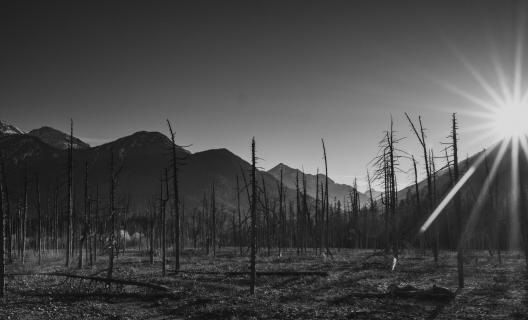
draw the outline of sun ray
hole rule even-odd
[[[499,85],[501,89],[504,99],[507,103],[512,103],[513,99],[510,88],[509,88],[505,72],[499,59],[495,46],[493,46],[493,52],[491,60],[498,78]]]
[[[520,191],[519,170],[519,164],[518,160],[519,150],[519,137],[512,137],[511,167],[511,178],[510,201],[510,238],[509,240],[510,248],[519,248],[519,236],[520,232],[519,225],[519,195]]]
[[[464,174],[459,180],[451,189],[431,214],[422,226],[419,232],[422,233],[426,231],[443,210],[449,203],[457,193],[475,172],[478,167],[483,161],[485,157],[485,153],[482,153],[468,170]]]
[[[524,154],[526,160],[528,160],[528,140],[527,142],[528,137],[526,135],[524,136],[519,137],[519,143]]]
[[[478,106],[482,107],[490,111],[494,112],[498,109],[497,108],[496,106],[485,101],[467,92],[462,90],[447,82],[443,81],[439,81],[438,83],[446,89],[459,96]]]
[[[469,217],[465,225],[463,233],[461,234],[460,241],[463,241],[458,245],[464,244],[467,240],[469,236],[472,232],[476,224],[479,213],[485,198],[492,183],[495,177],[500,164],[507,150],[507,147],[509,143],[509,140],[503,139],[500,146],[499,145],[499,150],[493,162],[491,169],[482,186],[476,200],[471,209]]]
[[[468,144],[473,145],[478,145],[484,142],[489,145],[494,145],[501,142],[504,138],[503,138],[494,130],[488,130],[488,131],[477,136],[468,141]]]
[[[463,65],[484,90],[494,101],[499,106],[504,104],[504,99],[499,96],[497,92],[486,80],[467,58],[459,51],[456,47],[452,46],[452,49]]]
[[[424,233],[430,226],[447,205],[461,188],[468,180],[472,176],[475,171],[475,167],[473,165],[455,185],[449,192],[435,209],[425,222],[420,229],[420,233]]]

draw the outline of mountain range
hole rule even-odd
[[[158,132],[141,131],[102,145],[91,147],[80,139],[74,137],[74,185],[77,199],[81,199],[86,165],[92,196],[97,190],[102,198],[106,196],[108,187],[110,160],[110,152],[114,153],[115,167],[122,167],[118,179],[118,191],[121,196],[133,199],[135,207],[143,207],[148,201],[159,198],[160,178],[169,165],[171,142],[168,137]],[[23,187],[24,169],[29,173],[30,189],[34,188],[31,184],[38,173],[43,197],[51,196],[58,186],[60,194],[65,194],[65,186],[69,139],[69,135],[58,130],[46,126],[25,133],[21,130],[5,122],[1,122],[0,139],[0,146],[8,167],[7,176],[11,191],[20,193]],[[227,210],[234,210],[237,202],[237,177],[240,191],[241,206],[245,211],[249,207],[248,194],[244,187],[249,181],[250,163],[226,149],[214,149],[192,153],[178,146],[176,155],[182,159],[179,168],[179,185],[185,207],[190,209],[202,206],[204,196],[209,202],[214,182],[216,203]],[[259,170],[257,179],[260,185],[264,184],[271,199],[278,196],[278,176],[283,169],[286,200],[295,200],[295,177],[300,170],[281,164],[267,172]],[[329,198],[341,201],[354,189],[350,186],[336,183],[329,178]],[[310,198],[315,198],[315,175],[306,174],[307,192]],[[360,193],[361,203],[366,204],[367,195]],[[321,182],[324,176],[320,174]]]
[[[120,168],[117,188],[118,206],[123,207],[129,198],[131,212],[144,216],[146,208],[158,203],[161,185],[160,180],[170,162],[170,151],[172,144],[168,137],[158,132],[141,131],[102,145],[89,147],[76,138],[74,142],[77,146],[73,153],[74,167],[74,207],[82,208],[84,176],[88,168],[89,192],[91,199],[97,196],[102,200],[103,210],[107,210],[110,174],[110,154],[114,155],[115,167]],[[38,176],[43,209],[47,211],[56,193],[64,214],[66,206],[68,150],[64,150],[64,143],[70,139],[66,134],[51,128],[37,131],[37,134],[28,134],[2,121],[0,135],[0,154],[5,164],[10,203],[16,207],[23,197],[24,185],[24,176],[28,176],[29,213],[35,214],[36,181]],[[513,216],[504,214],[512,211],[511,193],[516,176],[524,198],[527,193],[528,164],[524,158],[520,158],[518,170],[513,176],[513,150],[511,141],[501,153],[499,145],[495,145],[458,163],[462,175],[475,166],[474,174],[460,189],[464,215],[473,215],[472,210],[483,204],[474,227],[491,235],[498,225],[505,230],[505,222],[514,223]],[[226,149],[214,149],[193,153],[177,146],[177,156],[181,159],[178,172],[180,195],[186,213],[202,207],[205,198],[209,207],[214,183],[216,207],[223,212],[236,211],[237,196],[240,197],[242,211],[247,212],[249,205],[247,187],[251,166],[247,161]],[[280,175],[282,171],[286,202],[296,203],[296,180],[298,175],[302,191],[302,172],[282,163],[268,171],[258,171],[257,178],[261,190],[266,189],[271,207],[276,206]],[[409,231],[421,226],[430,212],[427,194],[427,180],[421,180],[418,185],[421,209],[417,210],[415,185],[397,191],[398,213]],[[434,202],[439,203],[452,185],[452,173],[450,169],[437,170],[434,188],[436,196]],[[336,183],[329,178],[329,195],[331,204],[338,201],[349,201],[353,187]],[[440,228],[445,229],[441,238],[443,244],[448,245],[449,237],[454,231],[452,218],[455,213],[450,203],[439,218]],[[308,205],[313,209],[317,177],[321,183],[325,175],[305,174]],[[490,183],[486,182],[492,167],[496,167],[496,178]],[[369,203],[369,197],[361,192],[359,196],[362,207]],[[378,214],[384,214],[378,193],[373,194],[377,199]],[[494,165],[495,159],[503,153],[503,160]],[[490,185],[489,189],[482,191],[484,185]],[[491,217],[496,220],[495,224],[490,225]],[[43,130],[53,134],[42,134]],[[523,206],[526,201],[521,198]]]

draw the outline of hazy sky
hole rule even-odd
[[[413,116],[422,115],[432,145],[439,154],[449,130],[451,112],[458,111],[461,128],[461,152],[471,154],[488,145],[490,140],[476,141],[483,132],[467,130],[483,120],[465,113],[479,108],[438,84],[443,81],[490,101],[456,53],[460,52],[496,86],[497,80],[490,58],[495,51],[507,71],[511,73],[515,34],[519,13],[518,3],[506,1],[412,1],[189,1],[98,2],[88,1],[83,4],[41,2],[31,5],[14,1],[3,5],[1,65],[0,118],[27,130],[46,125],[67,131],[69,118],[74,118],[76,135],[96,144],[143,130],[167,132],[164,119],[169,118],[176,128],[178,144],[192,144],[191,152],[224,147],[249,160],[250,138],[255,135],[262,168],[269,169],[280,162],[312,172],[323,167],[320,138],[326,139],[330,176],[340,182],[351,183],[354,176],[364,180],[368,163],[377,153],[377,145],[393,116],[398,136],[408,136],[399,147],[418,155],[417,143],[404,117],[405,110]],[[409,161],[402,160],[402,169],[409,169]],[[402,174],[400,179],[404,185],[410,175]]]

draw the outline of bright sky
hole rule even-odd
[[[142,130],[167,132],[164,119],[169,118],[175,125],[179,144],[193,144],[192,152],[225,146],[242,158],[249,159],[250,138],[255,135],[262,168],[268,169],[281,162],[314,173],[317,168],[323,168],[321,138],[326,139],[330,176],[339,182],[351,184],[356,176],[363,185],[369,162],[377,153],[377,145],[393,116],[398,137],[406,136],[399,146],[420,158],[418,144],[404,116],[404,111],[415,117],[421,114],[432,146],[439,155],[449,134],[450,112],[459,113],[462,158],[490,145],[492,138],[481,139],[483,130],[474,130],[483,120],[467,113],[481,108],[447,89],[445,82],[485,100],[492,101],[463,62],[466,58],[494,87],[499,86],[492,58],[495,53],[509,78],[513,74],[514,46],[520,7],[514,1],[438,1],[240,1],[175,1],[168,4],[132,4],[124,1],[122,6],[91,2],[82,5],[41,3],[31,6],[12,1],[3,13],[1,33],[3,41],[0,104],[0,118],[28,131],[46,124],[66,132],[70,118],[74,118],[76,135],[94,145]],[[410,173],[399,175],[400,187],[406,185],[411,177]],[[402,170],[410,169],[410,163],[402,159]]]

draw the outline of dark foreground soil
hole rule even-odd
[[[386,294],[390,284],[400,286],[411,285],[418,288],[430,288],[434,285],[446,288],[455,293],[457,285],[455,254],[450,252],[443,252],[436,266],[429,253],[404,252],[395,270],[391,271],[392,257],[370,250],[333,250],[333,257],[327,257],[310,253],[299,255],[292,251],[280,257],[263,255],[259,257],[257,269],[261,271],[327,271],[328,276],[258,276],[256,294],[249,297],[247,275],[226,275],[225,272],[247,271],[247,257],[240,258],[234,249],[222,249],[215,258],[196,252],[186,251],[182,260],[182,273],[173,274],[170,260],[167,277],[162,277],[159,259],[153,265],[149,265],[147,255],[132,251],[118,257],[114,277],[168,286],[169,290],[163,291],[132,286],[109,286],[99,282],[44,275],[11,276],[7,278],[7,295],[0,303],[0,319],[385,319],[528,319],[528,286],[524,256],[516,252],[506,253],[500,265],[496,256],[492,257],[486,252],[472,252],[466,260],[466,287],[456,293],[455,299],[439,300],[396,297]],[[8,267],[8,273],[65,272],[84,275],[105,276],[106,260],[101,256],[94,267],[81,270],[63,268],[63,258],[51,256],[45,258],[41,267],[36,266],[30,254],[29,261],[23,267],[18,261]]]

